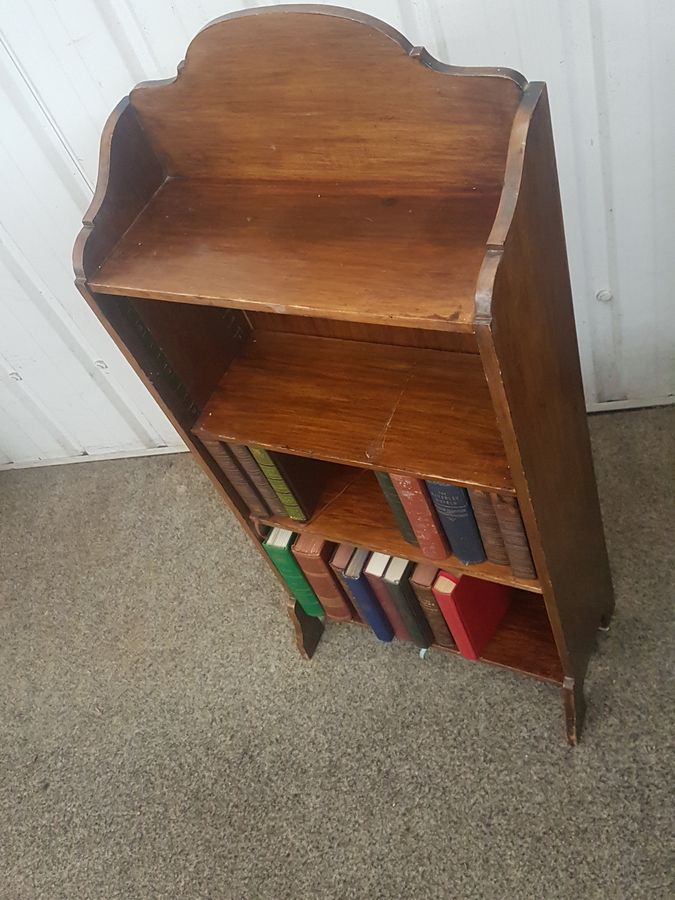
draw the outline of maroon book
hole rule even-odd
[[[364,570],[365,576],[369,583],[393,629],[395,637],[402,640],[410,640],[410,635],[383,579],[385,570],[391,559],[388,555],[373,551]]]
[[[352,620],[352,614],[348,601],[338,580],[329,563],[335,549],[335,545],[315,535],[304,533],[299,536],[293,544],[291,550],[311,587],[317,596],[328,618],[344,620]]]
[[[435,560],[445,560],[450,554],[450,549],[445,537],[436,512],[427,490],[426,486],[422,480],[409,476],[390,474],[391,480],[403,506],[420,548],[425,557]]]

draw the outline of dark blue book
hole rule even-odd
[[[475,564],[487,560],[470,502],[467,489],[448,484],[434,481],[426,481],[428,490],[444,531],[451,545],[452,551],[459,560],[466,564]]]
[[[357,604],[360,614],[379,640],[388,642],[393,639],[394,633],[391,626],[367,580],[363,571],[370,556],[370,551],[365,549],[357,549],[352,556],[344,572],[344,578]]]

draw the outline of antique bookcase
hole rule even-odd
[[[514,586],[516,599],[481,659],[557,685],[563,695],[567,738],[576,743],[584,712],[583,681],[598,627],[608,622],[614,604],[587,427],[546,87],[501,68],[461,68],[440,63],[387,25],[360,13],[332,7],[298,5],[246,10],[213,22],[195,37],[174,79],[138,85],[112,112],[103,132],[97,189],[74,250],[74,265],[79,289],[258,547],[268,525],[279,524],[411,559],[423,559],[401,538],[373,475],[379,469],[517,496],[538,575],[537,580],[516,579],[509,568],[488,563],[467,567],[451,556],[441,567]],[[331,472],[317,513],[305,524],[253,517],[200,439],[209,402],[209,435],[331,462]],[[288,608],[300,651],[311,657],[324,628],[289,597]]]

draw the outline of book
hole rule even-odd
[[[390,593],[391,597],[403,620],[413,643],[422,648],[428,648],[433,641],[433,636],[429,625],[421,609],[416,596],[409,582],[409,577],[414,565],[411,561],[397,557],[393,557],[387,566],[384,576],[384,581]]]
[[[371,551],[361,548],[357,548],[352,555],[344,572],[344,577],[357,601],[359,610],[364,620],[370,627],[379,640],[388,642],[393,639],[394,633],[392,628],[365,576],[363,571]]]
[[[386,568],[391,560],[390,556],[377,552],[372,552],[365,568],[364,573],[371,587],[391,625],[396,638],[403,640],[410,640],[410,635],[402,618],[383,579]]]
[[[487,558],[490,562],[500,565],[509,565],[509,560],[489,492],[476,489],[469,489],[468,493]]]
[[[461,487],[436,481],[427,481],[426,484],[443,529],[451,546],[453,554],[465,564],[476,564],[486,560],[485,553],[470,503],[467,489]]]
[[[376,471],[375,474],[385,499],[391,510],[397,525],[402,535],[407,542],[413,545],[417,546],[417,540],[404,508],[388,473],[381,471]]]
[[[292,552],[323,608],[327,617],[335,619],[352,621],[352,613],[340,583],[329,564],[336,545],[314,535],[306,533],[299,536],[291,547]]]
[[[405,511],[421,551],[426,557],[437,560],[443,560],[449,555],[450,551],[435,510],[423,481],[410,476],[391,474],[390,478]]]
[[[432,631],[435,643],[448,648],[454,648],[455,644],[432,590],[432,586],[438,574],[438,567],[433,563],[422,562],[415,565],[410,578],[410,585],[414,592]]]
[[[275,527],[270,533],[262,544],[263,548],[286,583],[290,592],[307,614],[314,617],[322,617],[324,612],[315,593],[303,574],[291,551],[293,541],[296,536],[291,530]]]
[[[258,492],[274,515],[285,515],[284,507],[265,476],[248,448],[241,444],[228,442],[227,446],[241,467],[246,473]]]
[[[510,587],[465,575],[455,576],[446,572],[440,572],[433,585],[433,592],[460,653],[466,658],[478,660],[507,610],[512,596],[512,591]]]
[[[327,463],[317,460],[277,452],[258,447],[250,446],[249,450],[280,501],[288,517],[297,521],[306,521],[311,517],[324,482]]]
[[[496,494],[492,494],[491,498],[506,550],[513,575],[527,579],[533,579],[537,577],[527,538],[516,498],[511,496]]]
[[[246,474],[241,468],[231,453],[227,444],[219,441],[200,438],[202,444],[208,451],[212,459],[224,474],[227,480],[253,515],[265,517],[269,514],[269,509],[264,500]]]
[[[354,596],[347,581],[344,576],[344,571],[356,549],[356,546],[346,543],[340,543],[337,546],[329,563],[331,569],[336,576],[355,611],[356,617],[362,621],[365,621],[364,617],[359,608],[358,602]]]

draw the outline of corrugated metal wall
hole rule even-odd
[[[26,0],[20,5],[1,0],[0,108],[0,466],[174,449],[181,445],[174,431],[148,396],[73,287],[69,253],[96,180],[99,132],[111,108],[137,81],[173,75],[191,37],[210,19],[239,7],[267,4],[180,0]],[[520,70],[531,80],[547,80],[551,98],[587,399],[590,410],[669,402],[675,391],[675,313],[669,292],[675,279],[675,258],[666,245],[675,201],[675,132],[671,110],[675,87],[672,35],[675,31],[675,4],[670,0],[501,0],[351,0],[353,6],[388,21],[442,60],[462,65],[504,65]]]

